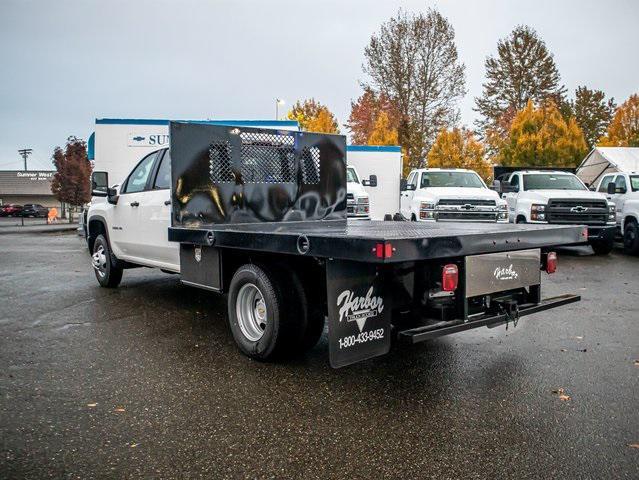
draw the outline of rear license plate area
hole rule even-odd
[[[469,256],[465,258],[465,294],[466,298],[506,291],[540,284],[541,280],[540,259],[541,253],[539,248],[520,251],[495,253]]]

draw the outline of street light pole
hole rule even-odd
[[[275,101],[275,109],[276,111],[275,120],[279,120],[279,105],[284,105],[285,103],[286,102],[282,99],[276,98]]]
[[[32,152],[34,150],[30,149],[21,149],[17,152],[23,157],[24,161],[24,169],[26,172],[27,168],[27,159],[28,157]]]

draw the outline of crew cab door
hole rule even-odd
[[[146,223],[139,207],[147,201],[150,179],[158,154],[157,150],[143,158],[132,171],[121,187],[117,204],[113,206],[109,235],[111,244],[115,254],[121,259],[136,262],[145,256],[147,238]]]
[[[615,188],[625,193],[617,193],[613,194],[611,199],[616,207],[616,219],[619,224],[623,221],[623,209],[625,204],[630,183],[629,180],[625,174],[619,174],[615,179]]]
[[[509,212],[509,216],[511,220],[515,221],[516,217],[517,199],[521,188],[519,175],[515,173],[510,177],[509,182],[514,189],[515,190],[511,192],[507,192],[503,194],[502,198],[506,200]]]
[[[139,212],[141,222],[145,224],[144,253],[145,260],[152,265],[172,270],[179,271],[179,243],[168,241],[168,229],[170,225],[171,211],[171,167],[169,150],[167,149],[159,152],[150,183],[151,187],[145,194],[143,203],[140,203]]]
[[[413,171],[409,175],[407,181],[407,185],[414,185],[415,189],[411,190],[405,190],[401,192],[400,203],[400,211],[403,217],[410,220],[411,218],[411,208],[414,195],[417,184],[418,172]]]

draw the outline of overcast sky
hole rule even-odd
[[[433,5],[452,23],[461,60],[466,64],[467,94],[460,105],[463,123],[472,126],[474,98],[481,94],[485,57],[495,53],[497,40],[507,35],[518,24],[528,24],[537,30],[555,56],[563,80],[572,95],[577,84],[603,90],[620,102],[639,89],[639,0],[598,1],[582,0],[571,1],[455,0],[424,1],[218,0],[198,1],[0,0],[0,169],[22,168],[17,148],[33,147],[30,169],[49,168],[53,146],[63,144],[69,134],[86,139],[93,130],[94,118],[271,119],[275,116],[274,98],[281,97],[290,105],[298,98],[314,97],[329,106],[342,125],[348,117],[351,100],[359,97],[363,51],[372,33],[401,7],[411,11],[423,11]]]

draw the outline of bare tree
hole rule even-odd
[[[374,34],[365,50],[364,72],[369,76],[369,82],[365,82],[363,86],[391,99],[399,114],[398,131],[399,143],[403,146],[408,166],[412,168],[422,166],[427,152],[439,131],[458,122],[459,116],[458,102],[465,93],[465,67],[459,60],[454,38],[454,30],[448,20],[434,9],[430,9],[424,14],[410,14],[400,9],[397,15],[382,25],[378,33]]]

